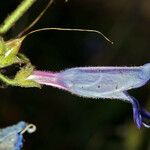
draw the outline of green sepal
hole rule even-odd
[[[31,64],[27,64],[24,68],[23,66],[20,71],[18,71],[14,79],[15,80],[15,84],[18,86],[23,87],[34,87],[41,88],[41,85],[38,83],[32,80],[27,79],[32,73],[34,69],[34,68]]]

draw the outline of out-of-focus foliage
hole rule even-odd
[[[25,40],[21,49],[32,61],[33,64],[39,69],[56,71],[71,67],[82,66],[125,66],[142,65],[150,61],[150,37],[150,33],[149,29],[150,23],[150,12],[149,8],[150,2],[146,0],[139,1],[135,0],[115,0],[111,1],[101,0],[69,0],[67,4],[62,0],[56,0],[55,3],[35,26],[33,29],[45,27],[61,27],[95,29],[102,31],[106,35],[115,43],[112,45],[96,34],[92,33],[64,32],[60,32],[44,31],[40,33],[35,33]],[[27,150],[41,150],[46,149],[57,150],[59,149],[64,150],[68,149],[73,150],[127,150],[150,150],[150,130],[146,129],[138,130],[134,124],[131,117],[132,110],[130,104],[111,100],[96,100],[77,97],[66,92],[44,86],[42,90],[36,89],[25,89],[17,87],[10,87],[6,89],[0,89],[0,95],[1,99],[0,108],[0,126],[4,126],[23,119],[36,124],[38,128],[38,132],[30,137],[26,143],[24,149]],[[33,20],[39,13],[46,4],[48,0],[38,0],[38,2],[31,8],[5,37],[7,39],[13,37]],[[129,92],[136,98],[141,100],[140,103],[150,110],[150,105],[149,84],[143,87]],[[1,17],[0,22],[19,4],[20,0],[15,0],[11,1],[3,0],[0,3],[1,8],[0,11]]]

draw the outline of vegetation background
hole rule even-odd
[[[94,29],[102,32],[115,43],[112,45],[95,33],[70,32],[64,31],[47,31],[39,32],[29,36],[24,42],[21,49],[31,60],[37,69],[57,71],[72,67],[81,66],[128,66],[141,65],[150,62],[150,9],[150,0],[144,0],[139,1],[135,0],[79,0],[69,0],[67,4],[62,0],[55,0],[53,5],[32,29],[32,30],[45,27],[54,27],[77,28]],[[130,104],[119,101],[120,100],[85,99],[60,90],[44,86],[41,90],[33,88],[28,89],[16,87],[11,87],[0,89],[0,128],[16,123],[21,120],[33,123],[37,126],[37,132],[32,135],[26,135],[25,138],[24,150],[83,150],[150,150],[150,130],[142,128],[141,130],[137,129],[132,118],[132,109]],[[26,14],[22,17],[5,37],[6,40],[14,37],[34,20],[42,10],[48,2],[48,0],[38,0]],[[141,88],[131,91],[131,94],[137,98],[143,106],[150,110],[150,86],[147,85]],[[7,15],[15,9],[22,0],[0,0],[0,22],[2,22]]]

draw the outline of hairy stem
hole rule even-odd
[[[0,73],[0,80],[5,83],[9,85],[15,85],[15,81],[13,79],[9,79],[9,78]]]
[[[5,34],[16,22],[17,21],[18,21],[23,14],[29,9],[36,0],[23,0],[21,4],[13,11],[11,15],[10,15],[4,20],[3,24],[0,25],[0,34]]]

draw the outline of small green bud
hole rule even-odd
[[[22,42],[24,38],[25,37],[21,37],[21,38],[10,40],[4,43],[3,39],[0,39],[0,68],[3,68],[11,65],[16,63],[20,64],[24,63],[28,63],[29,61],[29,59],[25,56],[22,54],[18,54],[18,52],[20,49]]]
[[[20,37],[22,38],[19,38],[7,41],[6,43],[6,47],[7,49],[8,55],[13,56],[18,54],[18,52],[20,49],[22,42],[24,39],[24,37]]]

